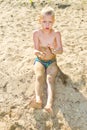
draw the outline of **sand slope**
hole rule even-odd
[[[38,28],[37,17],[36,17],[42,8],[45,3],[41,6],[36,0],[35,8],[31,7],[28,0],[0,0],[0,130],[87,130],[87,4],[86,0],[77,0],[79,1],[72,0],[62,1],[57,1],[59,2],[53,1],[49,4],[55,9],[56,13],[56,20],[54,28],[58,29],[61,32],[64,50],[64,54],[57,56],[57,61],[58,65],[64,73],[68,76],[66,80],[66,84],[62,82],[61,78],[62,77],[58,75],[56,79],[55,96],[53,108],[54,114],[52,115],[46,113],[42,110],[34,110],[29,107],[29,101],[33,96],[35,76],[33,69],[34,56],[33,53],[33,46],[32,33],[34,29]],[[44,91],[44,106],[46,102],[46,91]]]

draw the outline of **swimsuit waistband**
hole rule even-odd
[[[35,57],[44,62],[52,61],[56,61],[56,58],[55,58],[48,60],[42,60],[41,58],[37,57]]]

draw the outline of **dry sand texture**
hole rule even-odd
[[[0,0],[0,130],[87,130],[87,4],[86,0],[68,0],[64,1],[56,0],[50,2],[51,6],[55,9],[56,13],[56,20],[54,28],[58,29],[61,32],[64,50],[64,52],[61,56],[57,56],[57,62],[62,71],[68,76],[66,84],[64,84],[59,76],[57,76],[56,81],[55,92],[55,96],[53,108],[54,113],[53,115],[43,112],[43,110],[36,110],[30,109],[29,105],[29,101],[32,96],[34,88],[35,75],[33,69],[34,56],[33,55],[33,46],[32,33],[34,29],[38,27],[37,22],[37,16],[40,10],[41,10],[45,3],[40,4],[36,1],[33,8],[30,4],[28,0]],[[44,106],[46,102],[46,93],[45,95],[44,100]]]

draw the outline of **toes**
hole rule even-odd
[[[37,101],[33,101],[30,103],[30,107],[38,109],[41,109],[42,107],[42,103],[36,102]]]
[[[51,107],[46,106],[45,108],[44,106],[44,110],[50,113],[53,113],[53,111]]]

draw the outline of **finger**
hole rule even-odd
[[[50,47],[50,44],[48,44],[48,47]]]
[[[50,49],[51,48],[55,48],[54,47],[52,44],[49,44]]]

